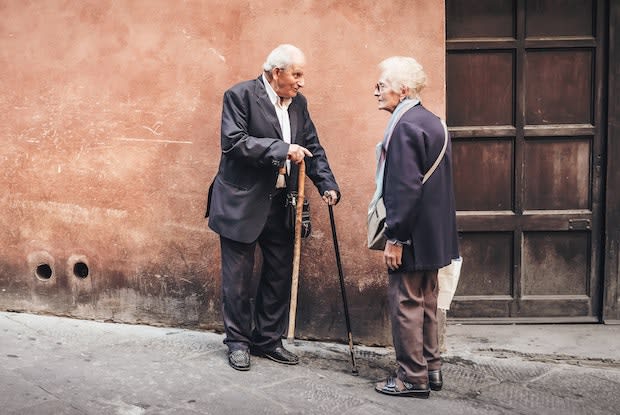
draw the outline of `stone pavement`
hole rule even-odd
[[[620,414],[620,326],[588,325],[448,325],[443,369],[445,386],[441,392],[432,392],[430,399],[395,398],[373,392],[373,383],[385,377],[395,367],[392,348],[354,347],[360,376],[352,376],[348,346],[342,344],[300,341],[285,346],[302,357],[299,366],[285,366],[254,356],[250,372],[238,372],[228,367],[222,334],[182,329],[106,323],[20,313],[0,312],[0,415],[76,414],[374,414]]]

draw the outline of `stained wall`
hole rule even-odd
[[[219,158],[219,129],[222,94],[231,84],[258,76],[266,54],[279,43],[293,43],[307,54],[305,96],[344,198],[334,212],[355,339],[366,344],[385,344],[391,340],[385,309],[385,273],[380,254],[365,249],[365,210],[373,191],[374,145],[380,139],[389,114],[377,111],[373,91],[379,61],[394,54],[415,56],[427,70],[430,82],[422,97],[425,105],[442,116],[444,112],[444,1],[398,0],[389,2],[330,0],[283,1],[214,0],[194,1],[136,0],[119,2],[110,0],[38,1],[0,0],[0,220],[0,309],[52,314],[110,321],[221,329],[219,242],[203,217],[208,185],[216,171]],[[307,187],[313,218],[313,236],[303,242],[296,337],[342,340],[346,335],[328,213],[313,186]]]

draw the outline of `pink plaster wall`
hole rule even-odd
[[[444,116],[444,1],[410,0],[379,2],[368,0],[247,1],[237,0],[181,1],[155,0],[116,1],[106,0],[44,1],[0,0],[0,187],[0,308],[119,321],[221,328],[219,308],[219,241],[203,219],[207,188],[219,161],[220,106],[223,91],[238,81],[256,77],[268,52],[279,43],[293,43],[307,53],[305,96],[344,196],[335,212],[356,340],[369,344],[389,342],[389,326],[384,317],[385,272],[379,254],[365,249],[365,210],[373,191],[374,147],[390,114],[377,111],[372,88],[379,74],[375,66],[384,58],[396,54],[415,56],[426,69],[430,79],[422,101],[431,109]],[[308,187],[313,217],[313,236],[303,243],[297,337],[341,339],[345,333],[328,216],[313,187]],[[40,264],[48,264],[54,273],[47,281],[38,279],[35,271]],[[74,263],[88,266],[87,278],[76,278],[83,268],[74,270]]]

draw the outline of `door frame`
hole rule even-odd
[[[604,245],[603,271],[604,281],[602,321],[607,324],[620,324],[620,191],[616,190],[620,188],[620,92],[620,39],[620,2],[610,0],[608,13],[609,19],[608,32],[608,105],[606,175],[606,194],[605,207]]]

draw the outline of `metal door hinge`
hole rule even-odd
[[[569,223],[568,228],[570,230],[590,230],[591,228],[591,223],[589,219],[569,219]]]

